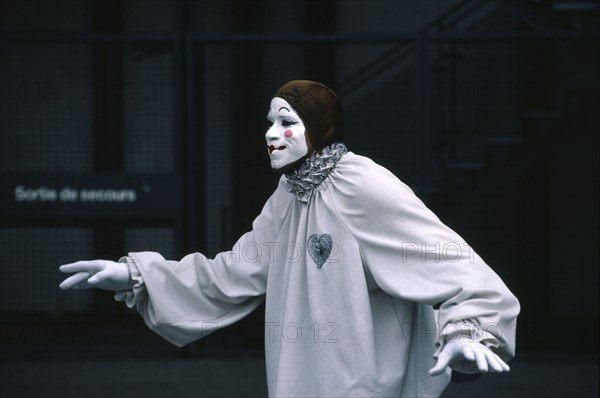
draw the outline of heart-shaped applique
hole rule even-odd
[[[309,253],[314,261],[317,265],[317,268],[321,268],[326,261],[329,257],[331,253],[333,242],[332,237],[328,234],[324,234],[319,237],[317,234],[314,234],[308,238],[308,249]]]

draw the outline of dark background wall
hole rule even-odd
[[[332,87],[345,102],[348,149],[373,158],[411,186],[444,222],[460,233],[506,282],[523,304],[517,333],[519,352],[598,355],[598,144],[600,100],[599,2],[595,1],[524,0],[520,1],[392,0],[361,1],[233,0],[229,1],[103,0],[8,0],[0,3],[0,343],[4,358],[78,358],[84,355],[130,356],[166,353],[186,357],[262,355],[262,309],[241,322],[180,350],[172,347],[146,329],[139,317],[101,291],[62,292],[56,287],[62,278],[57,266],[80,259],[117,258],[129,251],[154,250],[173,260],[197,250],[210,256],[227,249],[248,229],[278,181],[264,154],[265,115],[271,95],[282,83],[294,79],[315,79]]]

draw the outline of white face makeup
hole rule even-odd
[[[305,136],[305,127],[300,117],[287,101],[278,97],[276,97],[271,100],[270,109],[267,118],[272,124],[265,136],[272,168],[279,169],[300,159],[308,153],[308,149]]]

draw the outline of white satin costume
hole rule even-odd
[[[438,397],[449,381],[450,372],[433,377],[427,374],[446,341],[455,338],[469,338],[487,345],[505,361],[514,356],[516,319],[520,304],[502,281],[459,235],[445,225],[394,175],[368,158],[347,151],[343,143],[335,143],[306,160],[293,176],[283,174],[277,187],[252,225],[252,230],[241,237],[232,250],[208,259],[200,253],[189,254],[179,261],[166,260],[157,252],[132,252],[119,261],[127,261],[135,285],[131,291],[118,292],[115,298],[137,309],[151,329],[175,345],[182,346],[241,319],[266,300],[265,347],[269,396],[275,397],[366,396],[405,397]]]

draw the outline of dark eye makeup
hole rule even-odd
[[[285,127],[289,127],[297,124],[298,122],[293,120],[285,119],[281,119],[280,124],[281,122],[281,126]],[[277,121],[276,121],[268,119],[266,121],[268,127],[270,127],[274,125]]]

